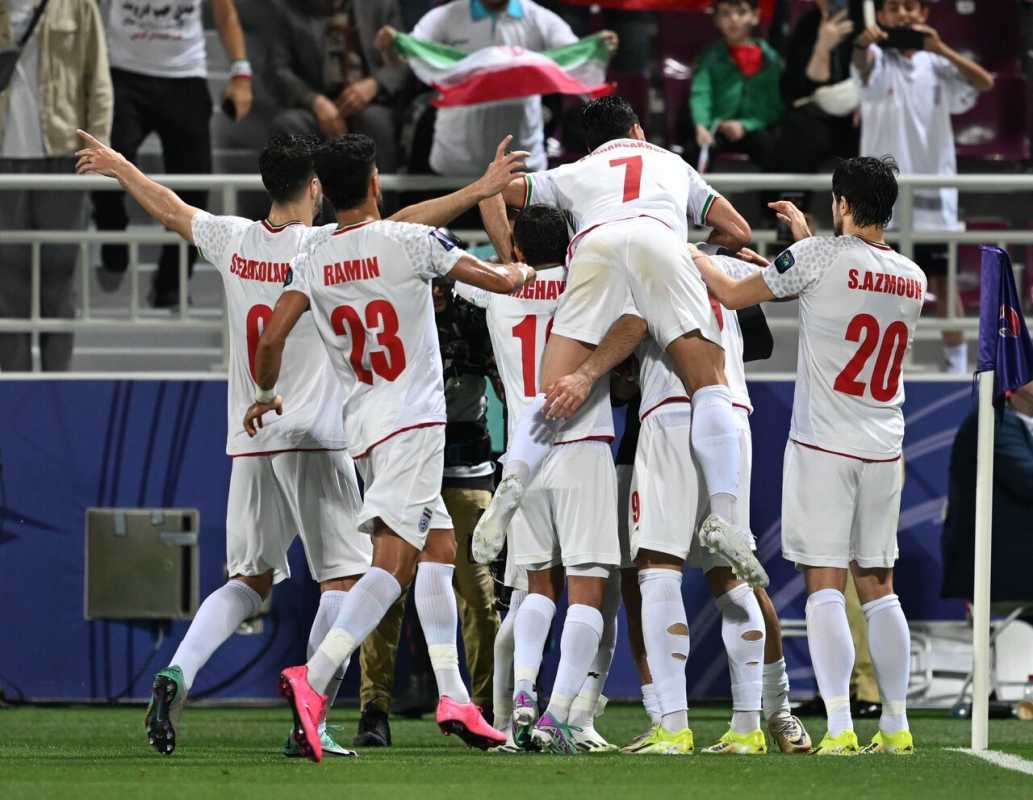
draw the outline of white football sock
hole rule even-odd
[[[560,659],[554,684],[547,711],[553,718],[562,723],[568,723],[571,706],[587,677],[587,673],[598,651],[603,628],[603,618],[599,610],[584,604],[576,604],[568,607],[560,642]]]
[[[338,615],[348,593],[340,590],[329,590],[321,592],[320,603],[311,628],[307,648],[307,658],[311,658],[322,642]],[[328,699],[327,709],[332,709],[350,661],[349,657],[334,674],[329,684],[326,692]],[[321,735],[326,727],[326,717],[320,722],[319,731]]]
[[[882,696],[883,704],[879,728],[886,733],[892,734],[909,728],[906,713],[906,702],[910,671],[910,637],[908,625],[897,595],[892,594],[867,603],[862,606],[868,625],[868,639],[869,649]]]
[[[493,700],[494,727],[501,730],[507,729],[511,721],[514,678],[514,629],[516,617],[520,606],[527,594],[525,591],[514,589],[511,594],[508,611],[499,628],[494,645]]]
[[[641,686],[643,705],[652,725],[658,725],[662,715],[654,686],[651,682]]]
[[[642,598],[642,627],[648,662],[662,717],[661,723],[666,731],[675,732],[687,727],[687,694],[685,672],[690,644],[685,610],[681,592],[682,575],[680,571],[665,569],[645,569],[639,571],[639,581]]]
[[[514,624],[514,696],[521,691],[535,697],[534,684],[540,669],[544,647],[556,609],[555,603],[545,595],[530,593],[525,598],[521,605]]]
[[[855,658],[855,653],[846,613],[844,594],[834,589],[822,589],[810,595],[806,604],[807,637],[814,671],[820,694],[825,704],[828,718],[828,733],[834,737],[845,731],[853,730],[849,698],[849,685]]]
[[[172,658],[169,666],[178,666],[182,671],[187,692],[192,687],[198,671],[205,665],[212,655],[237,629],[245,620],[256,615],[261,608],[262,598],[258,593],[240,580],[231,579],[204,600],[194,617],[187,632]]]
[[[705,386],[692,394],[692,412],[691,441],[693,451],[704,477],[711,505],[712,512],[733,525],[739,525],[735,512],[735,501],[738,494],[741,459],[741,440],[729,389],[722,385]]]
[[[777,661],[769,664],[765,664],[763,668],[763,710],[765,718],[770,720],[775,717],[791,714],[790,696],[790,687],[785,660],[782,658]]]
[[[958,345],[944,345],[944,357],[947,368],[947,372],[957,374],[964,374],[968,372],[968,350],[966,342]]]
[[[545,417],[543,410],[546,398],[546,394],[538,394],[528,404],[520,418],[508,447],[503,468],[502,479],[514,474],[527,486],[548,454],[561,424],[562,420],[550,420]]]
[[[420,562],[415,580],[414,599],[440,696],[447,696],[461,704],[470,703],[470,697],[459,670],[457,639],[458,611],[452,583],[454,565],[434,562]]]
[[[401,586],[392,574],[378,567],[372,567],[346,594],[332,627],[307,663],[308,669],[308,681],[311,687],[321,694],[325,694],[335,674],[367,636],[373,631],[401,593]]]
[[[599,699],[604,689],[614,654],[618,632],[618,615],[621,599],[620,581],[619,572],[615,570],[607,581],[604,591],[602,609],[603,627],[596,656],[588,671],[586,680],[571,707],[570,724],[583,728],[592,727],[598,712]]]
[[[722,615],[722,637],[725,647],[729,665],[733,703],[732,729],[738,733],[747,733],[759,727],[763,685],[763,665],[765,625],[759,603],[751,587],[746,584],[741,584],[717,598],[715,602]]]

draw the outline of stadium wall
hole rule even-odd
[[[96,506],[174,506],[200,509],[201,597],[223,582],[225,507],[231,461],[225,456],[225,380],[89,380],[0,380],[0,417],[7,420],[0,435],[0,689],[10,699],[111,700],[146,696],[152,671],[168,662],[187,625],[177,621],[162,635],[156,623],[84,620],[84,510]],[[950,450],[956,429],[975,401],[968,381],[909,380],[907,391],[906,482],[902,509],[897,587],[909,619],[961,619],[962,603],[940,599],[941,571],[940,541]],[[199,676],[193,695],[223,698],[267,698],[275,696],[278,668],[304,659],[308,627],[319,599],[297,544],[291,554],[294,579],[275,588],[271,612],[258,634],[234,636]],[[782,460],[792,400],[792,380],[752,380],[754,451],[751,518],[762,558],[772,576],[772,596],[786,619],[803,618],[803,585],[799,574],[778,553]],[[688,665],[690,696],[698,698],[729,696],[718,617],[700,575],[689,572],[684,583],[693,646]],[[638,697],[638,683],[623,634],[605,693],[612,698]],[[795,694],[811,694],[814,685],[804,640],[786,640]],[[352,666],[341,697],[355,697],[358,667]],[[546,669],[555,670],[555,654]]]

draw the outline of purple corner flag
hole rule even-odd
[[[1033,344],[1026,326],[1014,279],[1011,261],[1007,252],[997,247],[981,246],[981,293],[978,359],[977,372],[993,370],[995,374],[995,396],[1033,381]]]

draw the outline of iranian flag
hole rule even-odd
[[[395,43],[396,50],[408,63],[418,78],[439,92],[433,103],[438,107],[454,107],[554,93],[587,95],[597,97],[611,93],[615,86],[605,82],[606,68],[611,55],[609,47],[598,33],[567,46],[542,52],[530,51],[519,47],[493,46],[468,54],[449,46],[398,34]]]

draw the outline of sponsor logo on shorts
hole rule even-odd
[[[418,531],[422,534],[426,533],[429,529],[432,517],[432,511],[429,507],[425,507],[422,512],[418,525]]]
[[[787,249],[777,256],[774,262],[775,269],[781,274],[784,273],[795,264],[795,258],[792,252]]]

